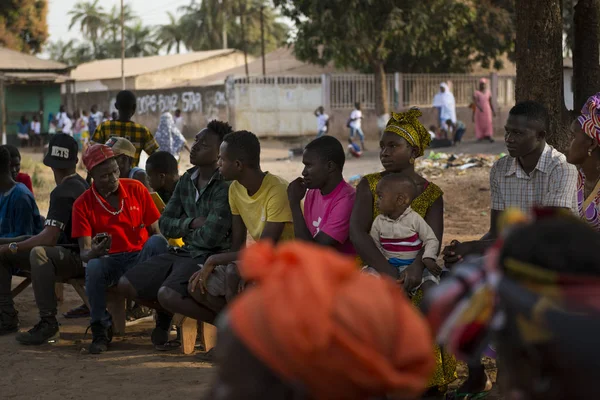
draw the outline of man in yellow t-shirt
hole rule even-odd
[[[269,239],[276,242],[294,239],[293,219],[287,195],[288,182],[281,178],[261,170],[260,163],[260,142],[253,133],[246,131],[239,131],[226,135],[221,145],[219,166],[220,172],[224,179],[234,181],[229,188],[229,199],[232,215],[232,244],[230,252],[212,255],[206,261],[202,269],[192,276],[188,289],[191,296],[201,304],[211,295],[207,291],[207,281],[216,268],[226,268],[225,297],[229,300],[237,291],[237,286],[240,279],[234,263],[238,258],[238,253],[245,245],[248,232],[254,240]],[[223,270],[216,275],[223,276]]]

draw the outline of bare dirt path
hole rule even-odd
[[[4,372],[0,377],[0,399],[35,399],[54,400],[77,399],[178,399],[184,396],[197,399],[203,396],[215,372],[209,365],[196,361],[194,356],[184,356],[178,353],[158,353],[151,347],[149,336],[153,323],[147,322],[127,328],[127,334],[122,338],[116,338],[107,354],[96,356],[84,354],[80,350],[89,344],[91,333],[84,341],[84,334],[88,320],[67,320],[60,316],[62,339],[56,344],[37,347],[26,347],[17,344],[13,335],[0,337],[0,365]],[[455,169],[436,171],[430,179],[445,190],[445,242],[455,239],[466,240],[479,237],[486,232],[489,222],[489,168],[474,168],[461,173]],[[302,166],[299,160],[285,161],[275,161],[287,155],[287,149],[281,145],[268,145],[263,152],[263,168],[290,180],[300,175]],[[22,329],[29,329],[37,320],[37,312],[31,286],[16,298]],[[357,160],[347,160],[346,177],[378,171],[380,167],[376,150]],[[51,177],[43,166],[39,166],[40,155],[24,155],[24,165],[38,169],[38,176],[45,181],[42,189],[35,193],[42,205],[52,186]],[[463,152],[497,154],[503,150],[501,145],[466,144],[454,151]],[[80,301],[73,289],[65,285],[65,297],[64,310],[79,305]],[[498,396],[490,396],[490,400],[500,400]],[[15,278],[12,285],[17,285],[20,279]],[[369,148],[376,149],[376,144],[372,143]]]

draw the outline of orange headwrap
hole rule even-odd
[[[287,243],[275,248],[270,243],[260,242],[243,253],[239,271],[245,279],[256,281],[258,285],[249,289],[230,306],[229,313],[233,330],[244,344],[262,361],[285,381],[302,383],[316,399],[352,400],[387,394],[395,394],[412,398],[422,393],[434,367],[433,348],[431,333],[425,322],[393,281],[359,273],[353,259],[340,255],[332,250],[300,242]]]

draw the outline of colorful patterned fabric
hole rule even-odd
[[[600,313],[600,278],[596,276],[587,276],[555,272],[547,268],[508,257],[502,260],[500,256],[504,239],[515,226],[550,217],[574,218],[569,212],[548,208],[536,210],[533,218],[525,216],[522,212],[513,210],[504,213],[501,222],[504,232],[492,249],[483,257],[468,260],[454,269],[452,275],[428,293],[422,308],[439,343],[445,346],[454,354],[466,361],[478,359],[487,346],[493,331],[503,328],[507,320],[502,311],[507,304],[515,314],[516,334],[522,343],[529,344],[543,343],[554,337],[548,323],[551,312],[574,313],[581,315]]]
[[[578,121],[581,126],[583,131],[590,137],[600,143],[600,93],[597,93],[589,98],[586,103],[583,107],[581,111],[581,115],[578,119]]]
[[[431,334],[419,312],[412,306],[396,283],[388,278],[377,278],[360,272],[350,258],[339,253],[333,249],[297,241],[280,244],[275,249],[269,241],[262,241],[243,250],[239,267],[241,276],[257,284],[245,292],[228,308],[228,315],[234,332],[253,354],[283,380],[305,386],[310,398],[358,400],[400,393],[407,398],[417,398],[423,391],[434,365]]]
[[[579,173],[577,189],[577,201],[579,213],[580,217],[584,220],[596,231],[600,231],[600,192],[596,193],[596,195],[587,206],[585,210],[583,208],[585,200],[584,185],[585,187],[585,175],[582,170],[579,170]]]
[[[155,135],[155,139],[159,146],[159,151],[166,151],[176,157],[177,159],[186,142],[185,138],[181,132],[176,126],[173,117],[169,112],[166,112],[161,115],[159,124]]]
[[[420,157],[429,146],[431,142],[431,137],[427,129],[421,123],[418,118],[423,115],[419,109],[413,109],[402,113],[392,113],[392,116],[386,125],[385,132],[392,132],[404,138],[409,144],[411,146],[418,150],[417,156]]]
[[[94,143],[106,143],[112,137],[122,137],[128,139],[136,148],[136,152],[132,166],[138,166],[141,152],[143,150],[150,155],[156,151],[159,147],[151,132],[144,126],[131,121],[125,122],[115,120],[104,122],[97,127],[91,139]]]
[[[443,191],[436,185],[430,182],[426,182],[424,191],[412,201],[410,207],[424,219],[429,209],[437,199],[443,196]],[[380,214],[377,204],[378,197],[376,193],[376,189],[379,182],[383,176],[381,172],[377,173],[369,174],[363,178],[367,179],[373,198],[373,220]]]
[[[456,379],[456,361],[453,356],[444,352],[436,345],[433,350],[436,358],[436,369],[427,387],[438,387],[442,388]],[[430,207],[443,195],[443,191],[436,185],[430,182],[426,182],[424,191],[412,201],[411,208],[424,219]],[[373,221],[380,213],[377,204],[377,199],[376,188],[383,175],[380,173],[375,173],[364,176],[369,184],[371,193],[373,197]],[[418,307],[423,297],[423,292],[420,288],[411,298],[412,304]],[[359,265],[364,265],[363,261],[359,259]]]

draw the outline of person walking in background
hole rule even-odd
[[[364,134],[361,128],[361,122],[363,118],[361,108],[361,103],[356,101],[355,105],[355,109],[351,113],[350,117],[348,121],[348,126],[350,130],[350,140],[352,141],[355,134],[359,137],[361,144],[363,152],[366,150],[364,143]]]
[[[456,109],[455,98],[450,89],[447,83],[443,82],[440,85],[440,91],[435,96],[433,102],[433,107],[438,110],[438,115],[439,127],[447,131],[446,121],[450,119],[455,123],[457,121],[456,114]]]
[[[74,137],[78,144],[79,150],[83,150],[83,146],[84,138],[83,139],[84,132],[88,132],[88,126],[86,120],[79,110],[74,113],[75,122],[76,120],[73,132],[74,132],[73,138]]]
[[[102,119],[102,113],[97,111],[97,105],[92,105],[91,109],[90,110],[90,115],[89,119],[88,124],[90,135],[93,135],[96,129],[100,124]]]
[[[318,131],[317,138],[318,138],[326,134],[327,134],[329,127],[329,116],[324,112],[324,108],[320,105],[315,111],[315,115],[317,119],[317,127]]]
[[[104,144],[113,136],[126,138],[135,146],[136,150],[135,156],[132,165],[133,168],[139,164],[140,155],[143,149],[149,155],[158,150],[158,144],[147,127],[136,123],[131,120],[136,111],[137,104],[135,95],[130,91],[122,91],[117,94],[115,105],[119,113],[119,119],[115,121],[106,121],[99,125],[90,140],[95,143]]]
[[[61,127],[61,132],[68,135],[73,136],[73,122],[71,117],[72,116],[67,113],[63,113],[59,124],[59,127]]]
[[[179,161],[179,155],[184,147],[189,153],[190,149],[181,131],[177,126],[172,115],[168,112],[166,112],[161,115],[158,127],[154,137],[159,146],[159,151],[165,151],[170,153]]]
[[[175,116],[174,121],[175,125],[180,132],[183,133],[185,125],[185,122],[183,116],[181,115],[181,111],[180,109],[176,109],[175,112]]]
[[[487,87],[488,79],[482,78],[479,82],[479,89],[474,93],[473,98],[474,105],[473,112],[473,121],[475,124],[475,134],[478,141],[487,140],[493,143],[493,125],[492,118],[495,117],[495,111],[493,107],[491,91]]]

